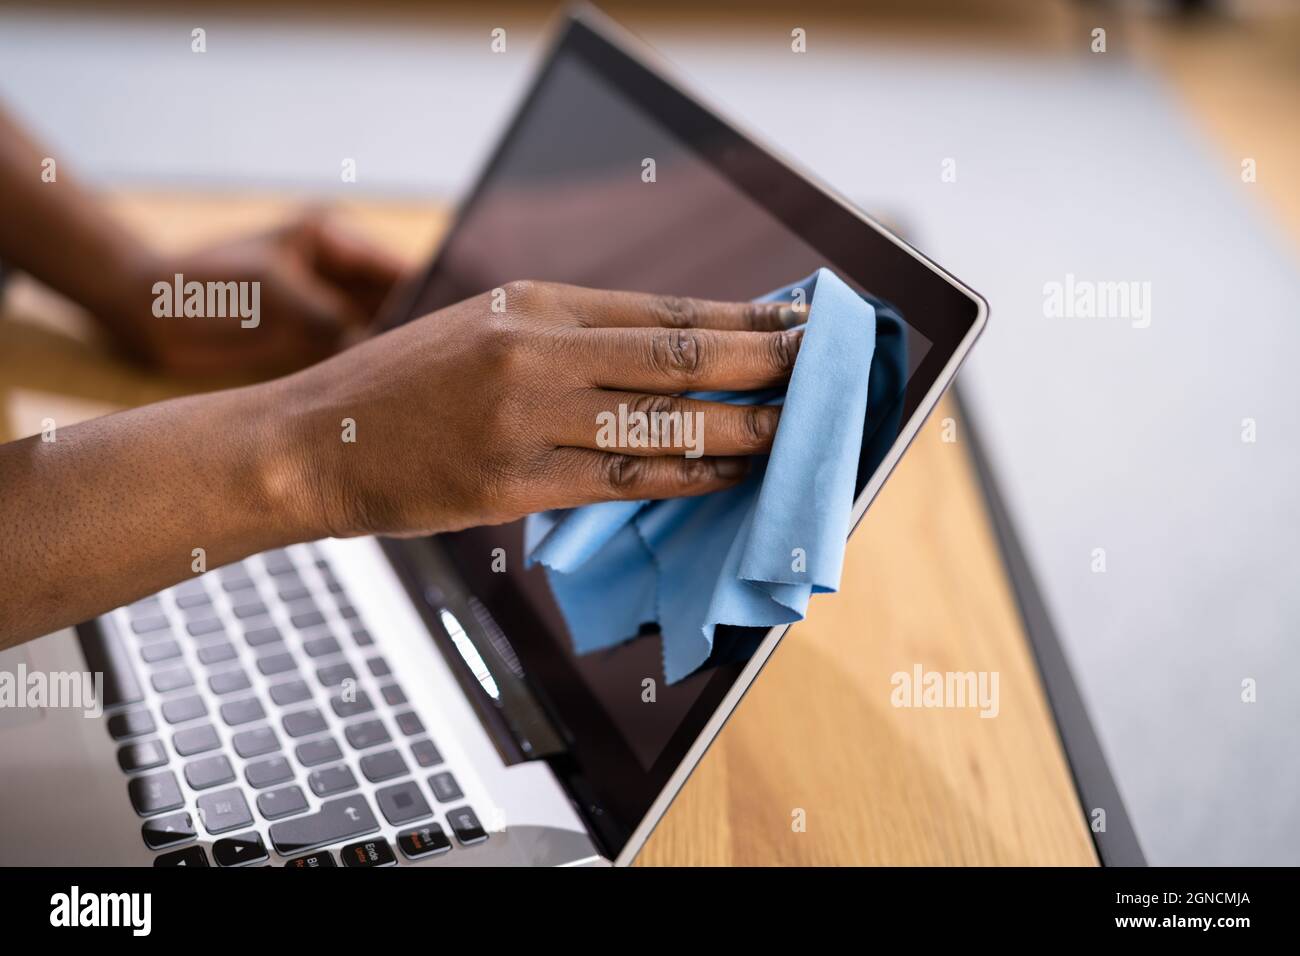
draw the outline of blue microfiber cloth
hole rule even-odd
[[[526,520],[524,542],[529,564],[543,565],[578,654],[606,648],[636,637],[642,624],[657,622],[662,636],[664,676],[671,684],[689,675],[709,658],[718,624],[765,627],[802,620],[811,594],[838,589],[857,476],[878,318],[899,322],[887,305],[860,296],[825,267],[805,279],[763,297],[757,301],[791,301],[800,289],[810,310],[795,367],[785,392],[692,393],[690,397],[737,403],[785,403],[770,457],[754,459],[751,473],[735,488],[703,496],[659,501],[611,502],[533,515]]]

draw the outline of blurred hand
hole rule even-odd
[[[133,271],[113,309],[117,321],[111,324],[122,345],[135,359],[177,376],[241,375],[261,377],[310,365],[338,350],[350,330],[364,329],[375,317],[385,298],[403,273],[400,262],[321,212],[313,212],[275,230],[175,256],[150,256]],[[172,283],[178,273],[188,282],[260,282],[260,315],[256,327],[243,327],[237,317],[157,317],[152,310],[156,282]]]
[[[789,378],[802,337],[793,310],[780,304],[718,303],[521,281],[460,303],[375,338],[275,384],[266,399],[283,412],[293,470],[291,486],[303,489],[308,522],[319,521],[335,536],[371,533],[412,535],[501,523],[538,511],[612,499],[651,499],[703,494],[730,486],[745,476],[748,455],[769,452],[781,410],[677,398],[683,391],[756,389],[776,385]],[[598,424],[602,413],[617,413],[620,405],[638,413],[702,413],[702,457],[687,457],[682,447],[610,447]]]

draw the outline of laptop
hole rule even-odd
[[[788,628],[720,627],[705,666],[674,684],[663,680],[659,638],[649,628],[606,650],[576,655],[543,571],[523,561],[522,522],[425,538],[324,540],[253,556],[7,654],[3,667],[63,673],[103,672],[102,716],[67,708],[0,714],[1,812],[13,823],[0,847],[1,864],[210,866],[567,865],[631,863]],[[426,271],[389,305],[388,328],[519,278],[733,300],[749,299],[828,266],[854,288],[888,303],[903,321],[879,335],[870,373],[886,396],[867,411],[852,514],[856,525],[987,323],[987,304],[971,289],[685,92],[656,58],[595,11],[583,8],[561,21],[531,87]]]

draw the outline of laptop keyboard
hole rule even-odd
[[[484,841],[488,835],[432,739],[319,548],[310,545],[269,552],[197,577],[131,605],[115,618],[128,646],[112,646],[102,655],[107,685],[118,689],[117,706],[106,718],[134,810],[143,817],[142,838],[160,866],[244,865],[269,862],[272,849],[292,867],[377,866],[396,864],[395,850],[379,832],[384,823],[397,830],[398,850],[412,861],[445,852]],[[211,861],[198,839],[212,837]]]

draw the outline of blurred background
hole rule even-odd
[[[985,454],[990,492],[1006,507],[1005,545],[1023,557],[1014,582],[1023,605],[1043,604],[1027,623],[1039,655],[1063,660],[1150,863],[1294,863],[1300,859],[1300,641],[1300,555],[1300,405],[1294,374],[1300,339],[1300,8],[1286,0],[1103,3],[1066,0],[752,2],[608,3],[601,7],[659,49],[702,97],[877,215],[991,301],[991,328],[959,380],[965,409]],[[471,181],[527,80],[554,3],[246,2],[0,5],[0,95],[79,175],[105,187],[428,203],[453,200]],[[1144,319],[1048,315],[1044,286],[1073,281],[1150,283],[1150,312]],[[1093,766],[1071,753],[1085,809]],[[807,54],[791,55],[791,30],[806,30]],[[506,30],[506,53],[490,52],[490,31]],[[341,182],[340,162],[355,159],[356,182]],[[193,30],[204,30],[205,54],[191,52]]]

